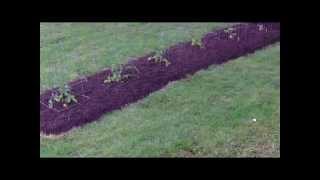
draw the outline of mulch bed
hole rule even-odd
[[[233,26],[234,30],[232,32],[235,37],[230,37],[230,33],[225,32],[224,29],[208,33],[202,38],[203,49],[196,46],[192,46],[190,42],[179,43],[171,47],[165,51],[164,57],[172,63],[167,67],[165,64],[157,63],[147,60],[152,54],[129,61],[125,66],[135,66],[138,70],[134,76],[132,76],[124,82],[115,82],[108,84],[102,83],[111,72],[107,69],[82,79],[73,81],[69,83],[72,93],[76,95],[78,102],[67,108],[62,107],[58,104],[53,108],[48,108],[47,104],[51,94],[55,89],[45,91],[40,97],[40,132],[44,134],[59,134],[68,131],[74,127],[78,127],[90,122],[98,120],[101,116],[108,112],[119,109],[131,103],[135,102],[164,87],[171,81],[175,81],[184,78],[189,74],[193,74],[199,70],[204,69],[213,64],[220,64],[244,55],[250,53],[265,46],[280,40],[280,23],[263,23],[259,24],[249,23],[244,23]]]

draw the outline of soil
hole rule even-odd
[[[104,83],[104,81],[111,71],[107,69],[90,76],[86,77],[86,81],[78,80],[69,83],[72,92],[75,94],[89,97],[89,99],[80,99],[79,103],[68,109],[63,111],[56,111],[47,107],[40,103],[40,132],[44,134],[59,134],[68,131],[74,127],[78,127],[90,122],[98,120],[101,116],[108,112],[119,109],[131,103],[135,102],[164,87],[170,82],[184,78],[189,74],[193,74],[199,70],[208,68],[211,64],[220,64],[255,51],[265,46],[276,42],[280,40],[280,23],[262,23],[264,28],[262,31],[257,24],[251,23],[233,25],[235,37],[230,38],[230,34],[225,32],[224,29],[206,34],[202,39],[203,49],[196,46],[192,46],[190,42],[179,43],[169,48],[165,51],[164,58],[168,59],[171,63],[168,67],[164,64],[147,61],[151,54],[129,61],[125,66],[135,66],[139,72],[126,72],[126,69],[123,73],[130,74],[135,73],[135,75],[131,76],[123,82]],[[46,90],[40,97],[40,102],[47,102],[53,90]]]

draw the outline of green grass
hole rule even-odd
[[[68,156],[77,157],[173,157],[181,156],[192,157],[280,157],[280,42],[256,53],[219,66],[212,66],[207,70],[201,71],[189,78],[171,84],[163,90],[154,93],[146,98],[123,109],[107,114],[98,121],[87,125],[82,128],[76,129],[64,137],[56,140],[40,138],[40,157]],[[160,24],[157,29],[155,24],[142,24],[136,23],[129,26],[143,29],[146,34],[151,33],[148,37],[126,36],[139,44],[130,47],[118,41],[105,45],[105,49],[113,44],[121,55],[113,55],[111,59],[106,55],[113,50],[92,52],[93,48],[87,49],[83,47],[83,57],[78,60],[83,61],[95,54],[100,57],[97,64],[92,67],[88,65],[82,69],[93,71],[105,65],[135,54],[142,54],[150,49],[143,48],[142,41],[138,38],[145,38],[144,42],[150,42],[149,46],[153,48],[164,46],[183,39],[189,35],[180,35],[179,27],[185,31],[200,30],[195,26],[203,26],[202,32],[216,25],[215,24],[205,25],[179,25],[175,29],[173,24],[169,26]],[[68,64],[72,64],[73,60],[66,60],[73,54],[82,52],[76,44],[69,41],[65,46],[71,51],[57,52],[51,56],[56,58],[48,58],[49,53],[45,57],[53,61],[42,62],[46,59],[41,59],[42,68],[47,67],[49,62]],[[151,42],[155,35],[147,30],[159,31],[164,31],[165,37],[170,40],[165,43]],[[104,44],[101,36],[88,26],[78,31],[85,35],[88,31],[91,37],[99,36],[97,43]],[[52,85],[48,82],[52,77],[47,73],[43,72],[44,87]],[[83,42],[87,42],[83,46],[87,47],[95,41],[88,37],[79,36],[78,39],[84,38]],[[129,52],[133,54],[128,53],[130,48],[138,48]],[[72,35],[77,30],[69,30]],[[123,32],[122,28],[118,28],[119,33]],[[116,30],[119,25],[113,25]],[[53,49],[58,45],[52,44]],[[68,80],[64,76],[62,80]],[[171,39],[177,36],[176,40]],[[253,122],[254,117],[257,121]]]
[[[141,56],[156,50],[164,49],[178,42],[190,40],[194,37],[199,38],[205,33],[221,27],[228,26],[235,23],[40,23],[40,92],[46,89],[58,86],[69,81],[82,76],[91,74],[113,64],[118,64],[125,63],[130,58]]]

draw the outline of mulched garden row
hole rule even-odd
[[[167,66],[163,63],[156,63],[148,60],[151,54],[129,61],[125,66],[135,66],[138,71],[129,69],[123,73],[130,73],[133,75],[124,82],[115,82],[107,84],[103,82],[111,72],[109,69],[104,70],[95,74],[69,83],[73,94],[75,94],[78,102],[65,109],[60,103],[53,108],[48,108],[47,104],[51,94],[55,89],[48,90],[40,95],[40,132],[44,134],[59,134],[67,131],[75,127],[78,127],[90,122],[98,120],[101,116],[108,112],[119,109],[131,103],[135,102],[164,87],[170,82],[185,78],[187,74],[192,74],[213,64],[220,64],[255,51],[265,46],[276,42],[280,40],[280,23],[244,23],[233,26],[227,33],[224,28],[214,32],[207,33],[202,39],[203,48],[196,46],[192,46],[190,41],[177,44],[167,49],[163,56],[170,61],[171,65]]]

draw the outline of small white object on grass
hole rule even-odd
[[[253,122],[257,122],[256,121],[255,117],[254,119],[252,119]]]

